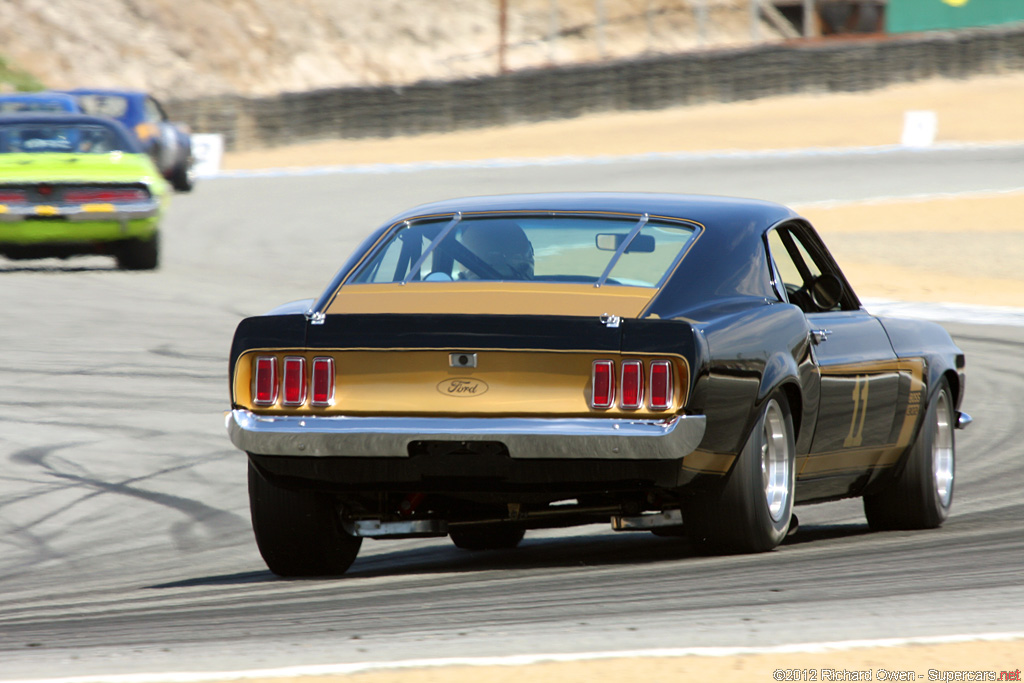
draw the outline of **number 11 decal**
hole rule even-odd
[[[844,441],[844,447],[856,447],[861,445],[865,420],[869,386],[869,376],[856,376],[852,396],[854,407],[850,425],[850,431]]]

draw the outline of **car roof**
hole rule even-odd
[[[76,88],[74,89],[58,91],[71,95],[94,95],[121,96],[129,98],[146,97],[147,93],[142,91],[126,89],[100,88]]]
[[[42,100],[68,102],[74,103],[75,99],[72,95],[63,92],[49,91],[40,91],[36,92],[0,93],[0,100],[11,101],[33,101]]]
[[[764,227],[796,215],[792,210],[778,203],[756,199],[721,196],[634,192],[565,192],[553,193],[513,194],[456,198],[419,205],[397,215],[389,223],[397,222],[418,216],[435,214],[504,211],[587,211],[640,214],[690,220],[704,225],[726,223],[736,225],[751,222]]]

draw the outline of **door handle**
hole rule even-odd
[[[832,334],[832,330],[828,329],[814,329],[810,331],[812,339],[815,344],[819,344],[828,340],[828,336]]]

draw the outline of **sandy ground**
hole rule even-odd
[[[819,229],[858,296],[909,301],[950,302],[995,306],[1024,306],[1024,272],[1019,268],[1024,258],[1024,191],[1011,194],[960,198],[938,198],[831,207],[795,207]],[[978,216],[984,216],[984,226],[967,234],[962,227],[966,225],[978,225]],[[879,249],[880,237],[893,248]],[[944,242],[928,238],[943,232]],[[838,240],[839,236],[855,238]]]
[[[573,119],[462,132],[382,139],[339,140],[227,154],[223,162],[226,169],[264,168],[270,166],[355,164],[576,155],[617,155],[656,152],[890,145],[900,143],[905,111],[934,110],[938,118],[936,142],[1024,141],[1024,73],[959,81],[934,80],[862,93],[787,96],[738,103],[712,104],[647,112],[593,114]]]
[[[626,683],[684,683],[694,681],[709,683],[768,683],[772,681],[916,680],[1018,680],[1024,659],[1024,640],[1003,642],[905,646],[888,648],[860,649],[818,654],[766,654],[726,657],[689,656],[670,658],[592,660],[583,662],[553,662],[522,666],[443,667],[371,672],[338,677],[310,677],[273,679],[273,683],[487,683],[586,683],[603,682]],[[966,673],[984,672],[981,677],[965,678]],[[252,683],[272,683],[266,680]]]
[[[719,104],[644,113],[594,115],[572,120],[450,134],[380,140],[336,141],[226,155],[226,169],[574,155],[631,154],[650,152],[890,145],[899,142],[906,110],[932,110],[938,114],[937,142],[1024,141],[1024,74],[956,81],[933,81],[872,92],[824,96],[795,96],[733,104]],[[986,233],[1000,250],[1024,254],[1024,192],[964,198],[940,198],[826,207],[799,207],[826,238],[871,230],[864,240],[833,251],[860,296],[918,301],[950,301],[1017,306],[1024,300],[1024,275],[1013,258],[1007,267],[995,267],[982,248],[967,262],[963,253],[950,253],[945,261],[904,252],[894,264],[877,247],[878,234],[931,235],[937,230],[955,231],[978,215],[986,216]],[[515,667],[453,667],[377,672],[300,680],[363,683],[413,683],[489,681],[708,681],[745,683],[779,680],[775,670],[796,669],[803,677],[788,680],[843,680],[843,672],[869,671],[872,677],[859,680],[884,680],[883,672],[914,672],[915,676],[887,680],[942,680],[929,672],[993,672],[994,677],[969,680],[999,680],[1000,672],[1017,672],[1024,666],[1024,640],[1001,642],[858,649],[829,653],[598,660],[572,663],[546,663]]]
[[[446,134],[360,140],[339,140],[227,154],[222,165],[227,169],[563,156],[619,155],[655,152],[893,145],[901,140],[905,111],[934,110],[938,119],[936,143],[1024,141],[1024,73],[957,81],[935,80],[864,93],[789,96],[739,103],[706,105],[650,112],[597,114],[568,120]],[[846,239],[833,251],[860,297],[1018,306],[1024,299],[1024,277],[1010,253],[1024,257],[1024,187],[1020,193],[964,199],[903,200],[887,204],[829,207],[799,207],[828,241],[831,234],[858,232],[864,239]],[[879,233],[907,235],[916,231],[957,230],[979,214],[985,216],[985,236],[973,236],[975,262],[964,262],[964,250],[938,254],[928,249],[901,250],[898,263],[886,261],[889,252],[877,249],[877,235],[865,235],[865,226]],[[1004,267],[994,268],[977,241],[984,238],[1000,251]]]

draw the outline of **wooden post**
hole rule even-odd
[[[558,37],[559,27],[559,13],[558,0],[549,0],[549,14],[548,37],[548,59],[550,64],[554,64],[556,60],[556,42]]]
[[[707,0],[698,0],[699,3],[696,11],[697,13],[697,22],[699,38],[699,45],[704,46],[707,44],[708,25],[708,5]]]
[[[803,0],[803,34],[804,38],[808,38],[817,37],[819,33],[816,12],[817,12],[815,0]]]
[[[507,0],[499,0],[499,34],[498,57],[498,67],[499,73],[507,73],[506,56],[507,32]]]

